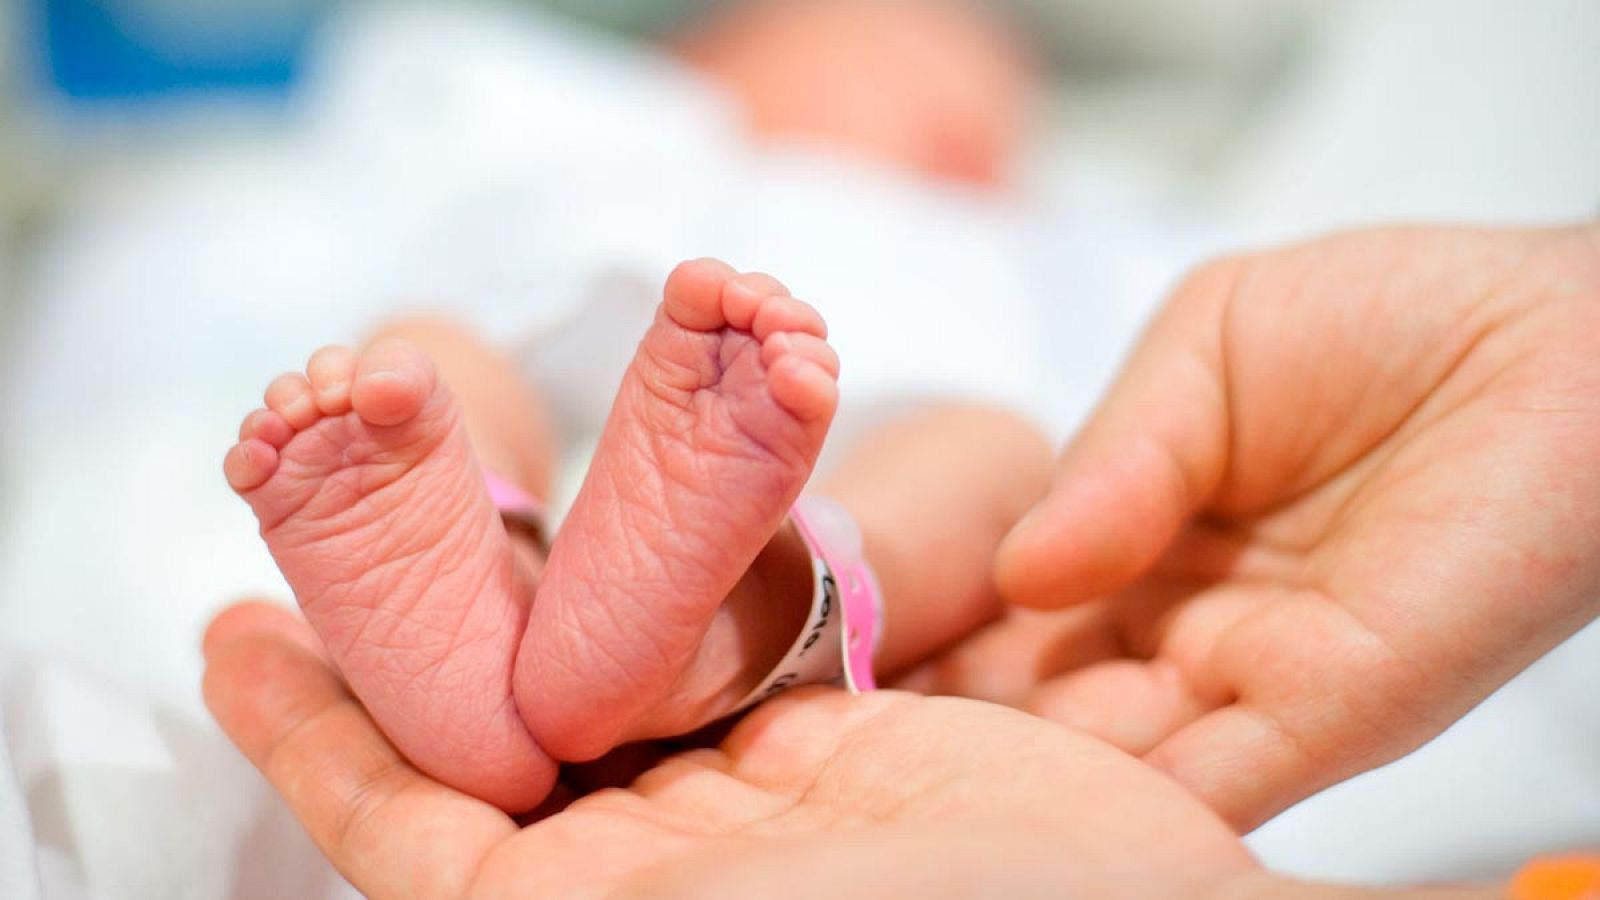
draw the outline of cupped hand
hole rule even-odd
[[[750,714],[718,745],[666,758],[624,788],[594,792],[525,827],[489,805],[433,782],[400,758],[329,666],[313,635],[291,613],[263,604],[244,604],[222,613],[207,632],[205,697],[224,730],[279,791],[315,841],[357,888],[372,897],[609,896],[1060,896],[1184,896],[1262,877],[1225,824],[1163,775],[1100,742],[1000,706],[887,692],[860,697],[815,688],[783,696]]]
[[[1362,231],[1210,264],[1180,287],[1139,344],[1116,385],[1063,455],[1053,489],[1001,548],[995,574],[1009,601],[1054,613],[1019,613],[912,676],[907,685],[1009,701],[1101,736],[1163,768],[1242,830],[1316,790],[1410,751],[1435,734],[1600,610],[1600,225],[1542,230],[1485,230],[1415,227]]]

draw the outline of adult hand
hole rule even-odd
[[[1417,748],[1600,610],[1600,225],[1544,230],[1393,228],[1348,234],[1208,265],[1181,286],[1149,329],[1108,397],[1064,453],[1051,494],[1010,535],[995,566],[1002,592],[1016,605],[1064,612],[1016,615],[911,678],[909,685],[1009,701],[1101,736],[1165,769],[1240,829],[1247,829],[1310,793]]]
[[[493,807],[429,780],[401,758],[338,679],[309,630],[290,613],[265,604],[244,604],[222,613],[207,632],[205,697],[225,731],[275,786],[321,848],[358,889],[372,897],[587,896],[972,896],[1186,896],[1226,885],[1263,890],[1264,877],[1223,822],[1163,775],[1100,742],[1000,706],[885,692],[857,698],[836,691],[802,690],[768,703],[745,718],[718,746],[667,758],[624,789],[600,790],[525,828]]]

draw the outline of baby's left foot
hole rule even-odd
[[[390,739],[418,766],[445,783],[511,810],[527,809],[545,799],[557,766],[528,735],[511,696],[512,667],[534,587],[532,574],[518,557],[486,490],[462,425],[459,404],[420,349],[391,338],[358,353],[338,347],[318,351],[305,372],[283,375],[267,392],[268,407],[247,417],[224,465],[227,478],[259,518],[262,535],[302,608],[349,684]]]

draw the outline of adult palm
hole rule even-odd
[[[1014,615],[909,678],[908,685],[1012,702],[1097,734],[1163,768],[1243,830],[1327,784],[1405,753],[1435,734],[1544,651],[1595,617],[1600,597],[1600,226],[1545,230],[1397,228],[1352,233],[1212,264],[1185,282],[1154,322],[1104,403],[1065,452],[1052,491],[1003,545],[995,570],[1003,592],[1015,604],[1059,613]]]
[[[1101,742],[999,706],[886,692],[856,699],[837,691],[803,690],[762,705],[716,746],[665,758],[624,787],[590,793],[524,827],[497,809],[428,779],[400,757],[338,678],[309,630],[290,613],[264,604],[245,604],[224,612],[207,632],[205,696],[222,727],[274,785],[325,853],[361,892],[373,897],[616,896],[773,897],[930,896],[1185,896],[1230,883],[1261,890],[1263,877],[1225,823],[1164,776]]]

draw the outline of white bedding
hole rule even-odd
[[[1163,288],[1194,260],[1243,239],[1275,239],[1342,221],[1398,216],[1528,219],[1583,215],[1600,202],[1599,6],[1577,0],[1517,4],[1515,28],[1491,0],[1351,4],[1301,87],[1285,91],[1282,128],[1253,138],[1224,196],[1208,207],[1176,208],[1125,165],[1111,181],[1090,152],[1055,169],[1044,203],[1022,207],[924,187],[801,147],[756,155],[737,139],[723,101],[669,63],[542,27],[460,12],[373,12],[329,36],[321,70],[288,129],[246,141],[200,144],[132,180],[89,185],[48,244],[28,290],[26,342],[3,387],[5,514],[0,531],[0,895],[179,897],[321,895],[341,888],[262,785],[210,725],[198,703],[198,630],[217,605],[240,594],[287,595],[244,510],[220,481],[219,456],[268,376],[408,303],[453,310],[524,350],[586,302],[608,303],[624,318],[649,307],[651,288],[678,258],[711,253],[778,273],[827,314],[844,361],[846,402],[857,410],[908,395],[961,391],[1030,410],[1062,435],[1090,403]],[[1256,833],[1251,842],[1267,862],[1304,874],[1387,880],[1499,871],[1536,849],[1600,841],[1599,631],[1590,628],[1419,754],[1312,800]],[[547,354],[529,364],[557,381],[576,415],[597,406],[581,389],[607,378]],[[1494,128],[1502,107],[1516,130]]]

